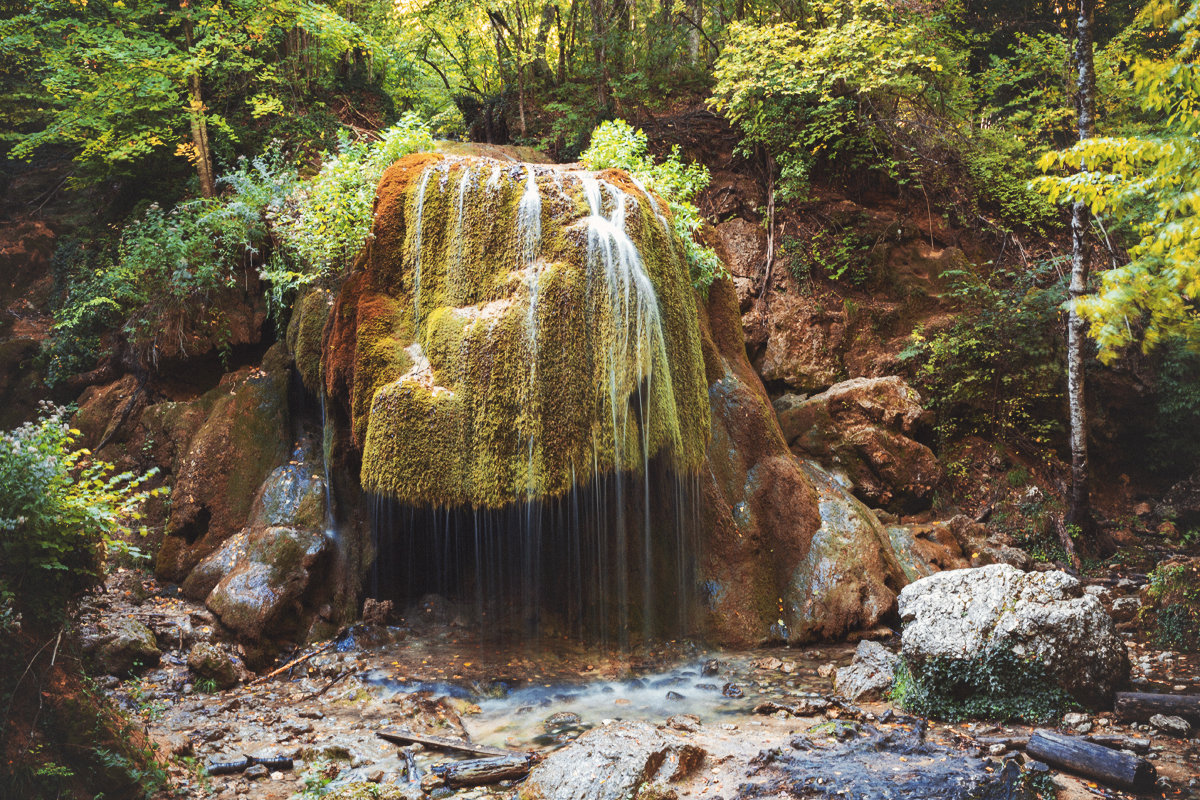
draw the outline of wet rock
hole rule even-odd
[[[700,729],[702,723],[698,716],[690,714],[676,714],[667,718],[666,723],[668,728],[685,732],[694,732]]]
[[[725,697],[732,698],[740,698],[744,696],[744,691],[739,685],[732,683],[726,683],[722,688],[722,693]]]
[[[1182,738],[1186,738],[1190,735],[1192,728],[1189,722],[1178,716],[1172,716],[1157,714],[1151,717],[1149,721],[1151,726],[1157,730],[1175,737]]]
[[[519,793],[521,800],[557,800],[562,797],[577,800],[627,800],[645,784],[669,790],[669,783],[684,779],[699,767],[706,753],[676,734],[639,722],[621,722],[588,731],[572,743],[550,755],[533,769]]]
[[[260,780],[267,779],[270,773],[266,766],[259,764],[254,764],[246,769],[243,774],[246,779],[255,781]]]
[[[362,616],[363,623],[367,625],[385,626],[391,623],[394,605],[392,600],[378,600],[374,598],[365,598]]]
[[[843,696],[852,701],[877,700],[891,687],[899,657],[878,643],[870,640],[863,640],[858,644],[852,664],[836,671],[834,683],[836,690]]]
[[[138,669],[158,664],[161,657],[153,632],[146,626],[132,617],[112,617],[107,620],[106,629],[85,634],[82,646],[94,668],[101,673],[120,676],[126,675]]]
[[[752,761],[758,768],[751,773],[752,781],[739,787],[739,798],[799,797],[839,799],[849,797],[883,800],[976,800],[980,798],[1021,798],[1025,796],[1020,786],[1020,770],[1011,762],[997,771],[984,760],[962,756],[960,752],[926,743],[918,730],[881,732],[870,726],[862,726],[863,736],[846,727],[845,742],[828,745],[817,739],[797,735],[791,742],[791,750],[764,750]]]
[[[680,701],[686,699],[684,695],[672,690],[671,690],[666,693],[666,699],[674,701]]]
[[[704,662],[700,673],[704,676],[714,676],[719,672],[720,666],[720,662],[715,659],[711,659]]]
[[[564,728],[580,725],[582,721],[581,717],[577,713],[566,711],[555,713],[542,722],[545,730],[550,731],[555,731]]]
[[[896,375],[882,378],[858,378],[836,384],[824,392],[807,398],[787,394],[774,402],[781,428],[793,452],[819,460],[826,467],[846,476],[851,483],[855,495],[870,505],[894,511],[911,511],[927,507],[934,491],[942,479],[941,466],[933,452],[914,438],[929,422],[929,414],[922,408],[919,394]]]
[[[1007,565],[998,565],[939,573],[911,584],[900,592],[899,609],[903,622],[902,655],[915,675],[932,659],[969,660],[993,648],[1008,650],[1021,659],[1036,659],[1057,685],[1085,704],[1101,704],[1111,700],[1113,692],[1128,680],[1129,664],[1126,648],[1116,632],[1113,622],[1097,598],[1083,594],[1079,581],[1062,572],[1025,573]]]
[[[272,527],[247,533],[228,541],[228,547],[237,551],[233,556],[234,567],[216,584],[205,603],[220,619],[222,623],[247,639],[258,640],[266,634],[283,634],[295,625],[297,615],[285,612],[296,610],[313,576],[320,568],[327,549],[327,541],[321,533],[278,527]]]
[[[209,679],[215,682],[218,688],[225,689],[232,687],[238,682],[238,671],[230,655],[215,644],[202,642],[194,645],[188,653],[187,662],[189,669],[198,676]]]

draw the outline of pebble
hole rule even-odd
[[[1157,714],[1151,717],[1150,724],[1159,731],[1181,738],[1185,738],[1191,733],[1191,724],[1184,719],[1178,716],[1172,716]]]
[[[254,764],[246,769],[243,775],[250,780],[260,780],[269,777],[269,770],[263,764]]]
[[[285,776],[283,772],[276,771],[271,773],[270,777],[272,781],[279,781],[283,780]]]
[[[836,671],[836,664],[829,662],[818,667],[817,670],[818,675],[823,678],[828,678]]]

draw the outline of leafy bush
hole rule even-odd
[[[1069,695],[1048,678],[1042,665],[1034,659],[1023,660],[1005,648],[993,647],[970,659],[962,660],[943,657],[929,660],[914,671],[903,659],[898,667],[891,695],[893,702],[911,712],[927,717],[953,722],[971,718],[1003,721],[1020,720],[1033,724],[1043,724],[1054,720],[1077,705]]]
[[[60,616],[70,599],[98,582],[105,557],[108,553],[141,554],[128,540],[137,529],[138,508],[146,498],[161,491],[140,488],[153,474],[116,473],[112,465],[93,459],[87,450],[72,448],[78,433],[64,422],[64,409],[48,407],[40,419],[0,435],[0,601],[0,616],[10,627],[17,624],[17,613],[38,624]]]
[[[1066,290],[1055,262],[1043,260],[1024,270],[993,269],[986,277],[970,269],[948,270],[941,277],[950,283],[947,294],[958,302],[961,312],[948,328],[929,335],[915,330],[909,345],[899,356],[914,367],[913,379],[931,408],[938,414],[937,430],[944,443],[971,434],[1022,438],[1045,448],[1059,428],[1059,404],[1063,371],[1060,361],[1058,323]]]
[[[1149,575],[1148,595],[1153,604],[1153,612],[1142,616],[1157,644],[1163,648],[1195,652],[1200,650],[1200,561],[1193,559],[1189,561],[1158,564]]]
[[[377,141],[351,140],[345,132],[339,132],[338,152],[328,156],[315,176],[297,187],[288,198],[271,208],[270,216],[273,227],[290,256],[303,267],[306,274],[320,274],[344,265],[359,251],[370,233],[374,198],[379,181],[387,167],[402,156],[415,152],[432,149],[434,142],[427,124],[414,113],[408,113],[395,125],[381,132]]]
[[[657,193],[665,200],[670,208],[674,230],[683,242],[694,285],[704,293],[715,279],[725,274],[724,268],[715,252],[698,241],[697,236],[704,221],[693,201],[709,182],[708,168],[696,163],[684,164],[677,145],[662,161],[657,161],[649,154],[647,138],[643,132],[635,129],[623,120],[602,123],[594,130],[589,146],[580,159],[589,169],[598,170],[613,168],[623,169],[644,187]]]

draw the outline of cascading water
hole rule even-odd
[[[371,591],[403,600],[436,593],[467,601],[488,630],[551,631],[594,636],[625,645],[633,632],[680,634],[693,606],[697,478],[708,435],[708,403],[690,280],[659,206],[647,192],[615,173],[603,175],[469,159],[443,159],[412,166],[401,218],[380,217],[366,269],[390,276],[370,289],[378,300],[360,300],[356,317],[355,429],[363,452],[363,486],[375,498],[371,512],[377,552]]]

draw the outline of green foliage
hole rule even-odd
[[[762,147],[779,163],[778,197],[783,200],[804,196],[811,172],[818,163],[835,165],[845,172],[868,168],[899,176],[893,136],[937,105],[945,105],[954,90],[955,58],[938,19],[903,12],[884,0],[856,0],[846,3],[820,2],[805,5],[805,12],[797,21],[763,25],[749,22],[734,23],[714,70],[716,81],[711,104],[738,126],[743,135],[741,147],[745,154]]]
[[[891,695],[892,701],[908,711],[930,718],[954,722],[966,719],[984,719],[1004,722],[1018,720],[1034,724],[1043,724],[1053,721],[1076,705],[1069,695],[1050,680],[1039,662],[1020,658],[1007,649],[993,647],[970,659],[934,658],[914,669],[903,659],[898,667]]]
[[[141,529],[137,527],[139,505],[148,497],[161,491],[141,488],[154,472],[139,476],[128,472],[117,473],[111,465],[92,458],[88,451],[72,449],[78,433],[65,423],[63,409],[49,407],[40,419],[0,435],[0,556],[0,597],[5,600],[2,616],[10,627],[16,625],[14,607],[27,619],[40,623],[58,618],[72,597],[95,584],[100,578],[105,556],[110,553],[140,554],[128,539]]]
[[[65,242],[55,257],[55,276],[60,292],[48,357],[48,377],[51,384],[92,366],[97,355],[100,335],[115,329],[139,349],[153,351],[155,339],[182,320],[203,312],[205,304],[219,290],[233,286],[258,262],[269,237],[265,210],[291,193],[296,183],[296,174],[276,152],[250,161],[241,160],[236,168],[217,182],[229,189],[223,197],[182,202],[167,212],[154,203],[124,228],[116,245],[107,247],[100,240],[86,250],[73,241]],[[201,323],[215,327],[220,335],[219,320],[206,319]]]
[[[1196,453],[1200,451],[1200,354],[1189,349],[1184,342],[1177,339],[1166,343],[1157,351],[1152,424],[1146,436],[1145,465],[1151,472],[1173,478],[1188,474],[1196,467]]]
[[[327,156],[316,175],[295,187],[290,193],[274,196],[266,206],[274,233],[282,245],[282,251],[259,272],[271,285],[270,299],[277,309],[299,289],[348,264],[361,248],[370,233],[376,188],[386,168],[400,157],[411,153],[433,149],[434,141],[428,125],[414,113],[408,113],[395,125],[381,132],[378,139],[353,141],[343,132],[338,135],[339,151]]]
[[[874,242],[873,238],[849,229],[843,229],[838,232],[823,230],[809,237],[784,236],[781,241],[781,251],[789,257],[789,270],[798,282],[805,284],[815,275],[821,275],[831,280],[845,282],[858,287],[866,285],[872,277],[870,254]]]
[[[1143,616],[1151,625],[1151,633],[1157,645],[1167,649],[1194,652],[1200,652],[1200,564],[1194,559],[1190,561],[1158,564],[1149,574],[1148,595],[1153,604],[1153,614]]]
[[[213,694],[220,690],[216,681],[211,678],[201,678],[196,681],[194,688],[197,692],[203,694]]]
[[[228,142],[238,141],[238,132],[296,109],[295,99],[304,95],[319,63],[336,69],[345,50],[372,51],[378,46],[358,27],[320,3],[290,0],[179,4],[150,0],[102,0],[90,3],[67,0],[46,0],[28,4],[0,21],[1,58],[25,58],[46,94],[48,123],[22,134],[13,152],[16,157],[31,157],[42,145],[65,144],[73,150],[82,169],[78,179],[93,180],[145,166],[154,155],[178,155],[195,164],[206,157],[207,135],[199,137],[200,126]],[[300,30],[313,42],[301,52],[296,43]]]
[[[1200,117],[1195,112],[1200,96],[1195,57],[1200,50],[1200,4],[1181,4],[1162,0],[1151,3],[1143,14],[1174,21],[1170,28],[1184,39],[1170,58],[1137,60],[1132,69],[1132,82],[1145,112],[1158,120],[1155,130],[1144,135],[1095,137],[1043,157],[1039,166],[1057,173],[1040,178],[1033,184],[1052,201],[1083,202],[1096,216],[1121,222],[1133,230],[1136,242],[1129,250],[1129,263],[1103,272],[1098,293],[1077,300],[1077,309],[1088,321],[1104,362],[1112,362],[1123,348],[1139,340],[1146,350],[1178,336],[1200,347],[1200,318],[1195,307],[1200,298],[1200,209],[1194,201],[1200,186]]]
[[[705,293],[714,280],[725,275],[724,267],[712,249],[702,244],[698,239],[703,220],[693,200],[709,183],[708,169],[697,163],[684,164],[677,146],[663,160],[656,160],[649,154],[647,136],[622,120],[603,123],[594,130],[588,149],[581,156],[581,160],[589,169],[598,170],[613,168],[625,170],[645,189],[655,192],[666,201],[671,213],[671,222],[684,247],[695,287]]]
[[[914,368],[913,378],[930,408],[938,414],[938,433],[945,442],[967,435],[1018,436],[1046,448],[1059,427],[1062,369],[1060,361],[1058,326],[1065,289],[1055,261],[1036,262],[1025,270],[992,269],[986,276],[968,268],[945,271],[941,277],[949,283],[947,295],[958,302],[961,312],[948,327],[930,335],[918,330],[899,357]]]

